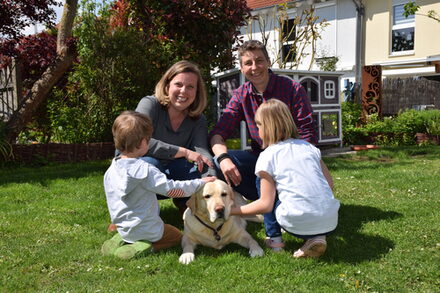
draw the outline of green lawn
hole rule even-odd
[[[335,180],[335,195],[341,202],[338,230],[328,238],[328,252],[320,259],[294,259],[290,254],[302,244],[295,237],[286,236],[286,252],[275,254],[266,249],[264,258],[250,259],[247,250],[237,245],[231,245],[220,251],[200,246],[196,251],[196,260],[188,266],[179,264],[180,247],[130,261],[101,256],[100,245],[111,236],[106,231],[109,220],[102,183],[102,177],[110,161],[52,165],[41,167],[3,167],[0,171],[0,292],[304,292],[440,292],[440,147],[387,148],[362,152],[352,156],[324,158]],[[177,211],[169,200],[161,201],[162,215],[165,221],[182,228],[181,220],[175,218]],[[262,246],[265,231],[261,224],[250,223],[248,229]]]

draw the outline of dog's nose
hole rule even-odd
[[[216,206],[215,209],[214,209],[217,214],[219,218],[223,218],[224,216],[225,207],[223,206]]]

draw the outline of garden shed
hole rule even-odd
[[[273,72],[293,79],[299,82],[306,90],[313,108],[313,115],[318,128],[318,145],[342,144],[342,133],[341,106],[339,97],[340,89],[340,78],[343,73],[322,71],[304,71],[284,69],[272,69]],[[232,91],[245,82],[245,78],[238,68],[214,74],[215,87],[217,90],[213,100],[216,111],[216,120],[220,117],[229,100],[232,95]],[[245,123],[242,122],[239,133],[237,130],[237,137],[241,137],[241,148],[244,149],[248,147],[247,142],[248,135]]]

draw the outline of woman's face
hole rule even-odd
[[[197,86],[198,78],[196,74],[188,72],[178,74],[170,81],[168,91],[168,95],[170,99],[170,103],[169,107],[175,110],[180,111],[185,111],[194,101],[196,97],[197,90]]]

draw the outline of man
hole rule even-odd
[[[258,130],[254,118],[255,112],[262,102],[273,98],[281,100],[288,105],[299,132],[301,138],[313,143],[317,143],[317,135],[312,115],[312,109],[311,104],[303,87],[298,83],[286,77],[275,74],[269,69],[270,61],[266,48],[261,42],[254,40],[245,42],[238,50],[241,71],[248,81],[235,90],[220,119],[209,135],[211,145],[217,166],[221,171],[224,179],[240,193],[248,199],[253,200],[258,198],[256,186],[256,177],[254,173],[256,161],[261,150],[262,141],[258,134]],[[236,150],[228,151],[225,140],[231,136],[242,120],[246,121],[251,140],[252,151],[246,151]]]

